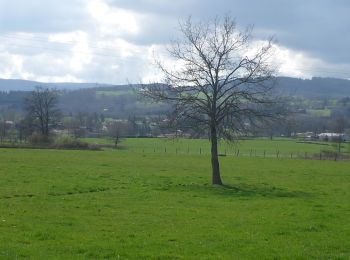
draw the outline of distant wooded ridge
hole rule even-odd
[[[277,77],[277,86],[276,90],[280,91],[282,95],[304,96],[309,98],[316,97],[329,97],[340,98],[346,96],[350,96],[350,80],[333,78],[325,78],[315,77],[311,79],[303,79],[288,77]],[[123,89],[135,87],[137,85],[119,85],[95,83],[46,83],[33,81],[13,79],[0,79],[0,91],[31,91],[37,86],[45,86],[49,88],[55,88],[59,90],[97,89],[104,90]]]

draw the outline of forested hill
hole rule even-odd
[[[343,79],[329,78],[321,78],[317,77],[310,79],[301,79],[286,77],[278,77],[277,82],[277,88],[284,94],[291,95],[300,96],[308,98],[320,98],[324,97],[333,98],[341,98],[346,96],[350,96],[350,80]]]
[[[30,91],[39,86],[44,86],[50,88],[54,88],[60,90],[73,90],[91,88],[104,87],[106,86],[110,87],[114,86],[110,84],[88,83],[65,83],[67,82],[61,83],[48,83],[33,81],[26,80],[12,79],[0,79],[0,91]]]
[[[308,98],[316,98],[327,97],[340,98],[346,96],[350,96],[350,80],[330,78],[322,78],[302,79],[286,77],[277,77],[277,89],[281,91],[281,93],[286,95],[301,96]],[[37,86],[46,86],[51,88],[71,90],[84,89],[94,89],[98,88],[102,90],[104,88],[114,88],[119,89],[132,88],[132,86],[125,85],[119,86],[107,84],[89,83],[44,83],[32,81],[7,79],[0,79],[0,91],[29,91],[33,89]]]

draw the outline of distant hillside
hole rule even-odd
[[[308,98],[320,98],[325,97],[340,98],[346,96],[350,96],[350,80],[330,78],[321,78],[301,79],[286,77],[278,77],[277,80],[278,83],[277,88],[281,93],[285,95],[302,96]],[[124,85],[115,86],[117,85],[90,83],[44,83],[24,80],[0,79],[0,91],[29,91],[33,89],[37,86],[46,86],[50,88],[55,88],[61,90],[65,89],[68,90],[89,89],[102,90],[111,90],[115,87],[117,90],[126,89],[130,89],[136,86]]]
[[[350,80],[331,78],[318,78],[318,77],[310,79],[301,79],[286,77],[279,77],[277,81],[278,83],[278,89],[284,94],[290,95],[301,96],[308,98],[320,98],[325,97],[340,98],[346,96],[350,96]]]
[[[126,118],[136,116],[162,115],[169,111],[169,107],[165,104],[159,103],[148,103],[141,99],[136,94],[139,85],[113,85],[89,83],[53,83],[49,84],[22,80],[0,80],[0,114],[13,112],[20,113],[24,112],[24,100],[36,86],[44,85],[59,90],[59,107],[64,114],[89,113],[103,114],[104,116]],[[298,111],[308,111],[311,113],[322,115],[330,114],[332,108],[334,110],[337,105],[337,101],[350,96],[350,81],[338,79],[320,78],[315,78],[308,80],[284,77],[277,78],[277,90],[281,95],[290,96],[299,96],[305,102],[293,103]],[[338,107],[341,110],[346,109]]]
[[[0,79],[0,91],[30,91],[34,89],[35,87],[40,86],[45,86],[51,88],[55,88],[61,90],[65,89],[68,90],[75,90],[85,88],[107,87],[112,87],[113,85],[106,84],[92,83],[46,83],[26,80],[10,79]]]

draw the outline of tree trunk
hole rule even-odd
[[[46,111],[45,126],[45,134],[47,137],[48,139],[49,135],[49,125],[50,121],[49,116],[49,111]],[[47,110],[49,109],[47,108],[46,108]]]
[[[212,174],[212,184],[218,185],[222,185],[222,179],[221,181],[219,162],[218,157],[217,138],[217,133],[216,128],[217,127],[213,126],[211,128],[211,154]]]
[[[119,136],[118,135],[115,139],[115,149],[119,148],[118,147]]]
[[[45,128],[43,118],[40,118],[41,133],[44,137],[45,135]]]

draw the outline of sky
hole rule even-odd
[[[350,1],[345,0],[182,0],[5,0],[0,0],[0,78],[34,80],[44,82],[92,82],[116,84],[136,83],[151,81],[159,75],[153,63],[155,57],[166,57],[166,47],[174,36],[178,37],[178,22],[191,16],[196,20],[206,20],[227,15],[234,17],[242,30],[248,26],[254,25],[254,41],[264,41],[273,35],[275,40],[273,61],[277,66],[277,75],[302,78],[323,77],[350,78]]]

